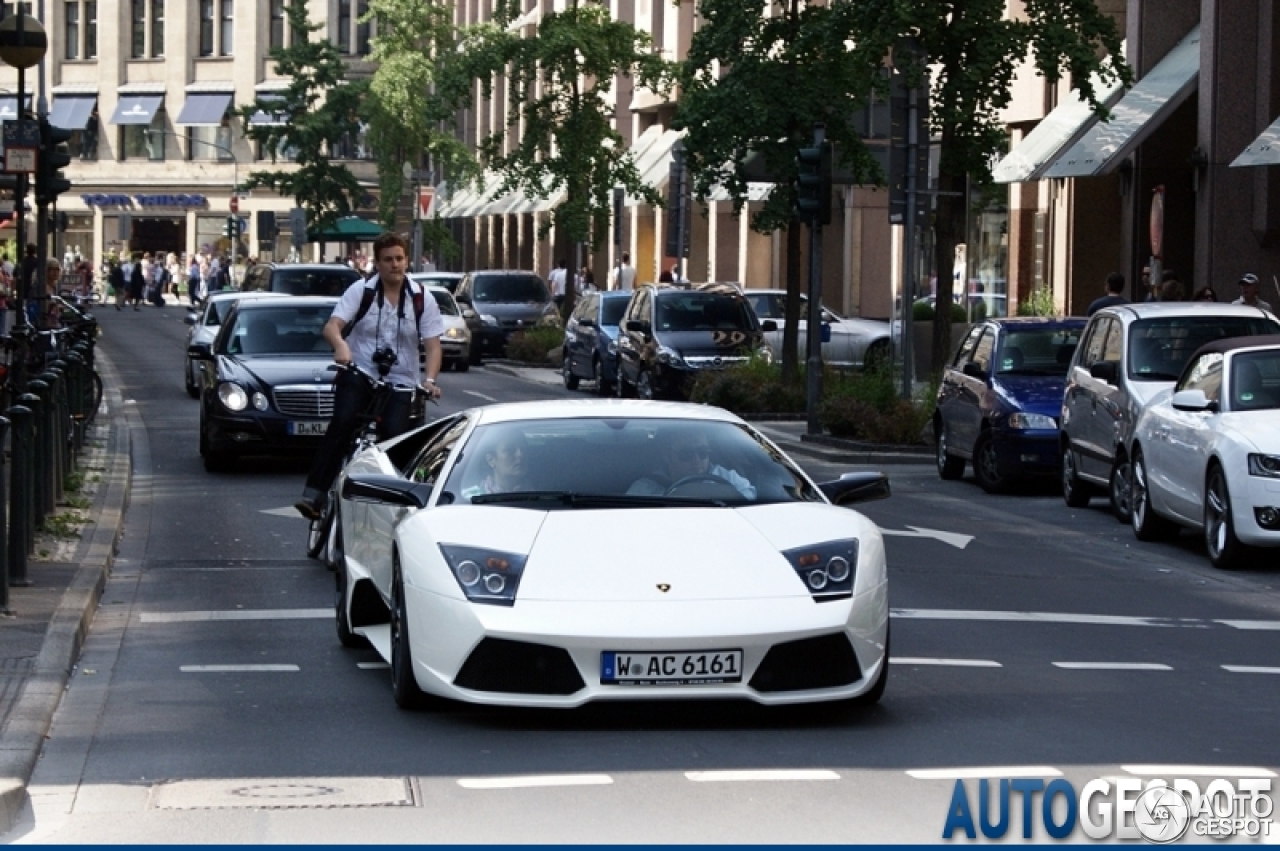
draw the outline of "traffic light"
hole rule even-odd
[[[234,240],[238,239],[239,235],[239,218],[236,216],[228,216],[224,224],[223,236],[229,239]]]
[[[47,120],[41,120],[39,126],[41,144],[37,159],[34,192],[37,205],[47,206],[55,204],[59,195],[68,191],[72,188],[71,182],[61,174],[61,169],[70,164],[71,158],[67,144],[72,135],[71,131],[51,125]]]
[[[830,142],[824,142],[819,145],[799,149],[797,153],[797,177],[794,185],[797,217],[808,225],[830,225],[833,196],[832,189],[832,148]]]

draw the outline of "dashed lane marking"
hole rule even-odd
[[[983,766],[909,770],[905,773],[914,779],[931,780],[979,779],[996,777],[1003,778],[1022,778],[1061,777],[1063,772],[1053,767],[1045,766],[1027,766]]]
[[[825,781],[840,780],[840,775],[833,771],[811,769],[807,770],[771,769],[761,770],[726,770],[685,772],[685,777],[692,782],[747,782],[770,781]]]
[[[382,670],[389,669],[390,665],[385,662],[362,662],[357,664],[357,668],[363,670]]]
[[[1052,662],[1053,666],[1064,669],[1073,670],[1104,670],[1127,671],[1173,671],[1172,667],[1164,664],[1154,663],[1095,662]]]
[[[488,395],[472,390],[463,390],[464,393],[491,402],[497,402],[497,399]]]
[[[1134,775],[1143,776],[1174,777],[1233,777],[1256,778],[1272,778],[1278,775],[1270,769],[1248,766],[1182,765],[1121,765],[1122,770]]]
[[[227,664],[220,665],[188,665],[180,666],[180,671],[186,673],[227,673],[250,672],[300,672],[299,666],[292,664],[243,664],[239,665]]]
[[[1209,628],[1211,622],[1199,619],[1179,619],[1171,618],[1046,612],[920,609],[891,609],[891,616],[902,619],[953,620],[1036,623],[1059,623],[1116,626]],[[1241,622],[1217,621],[1229,625]]]
[[[456,780],[459,786],[469,789],[502,789],[571,786],[611,785],[613,781],[611,776],[603,774],[581,774],[579,775],[538,775],[478,778],[463,778]]]
[[[890,663],[897,665],[938,666],[973,667],[978,668],[1002,668],[1001,664],[992,660],[972,659],[958,659],[915,657],[890,657]]]
[[[1242,630],[1280,630],[1280,621],[1262,620],[1229,620],[1219,619],[1214,622]]]
[[[167,612],[142,612],[139,619],[144,623],[170,623],[222,621],[271,620],[329,619],[334,617],[333,608],[315,608],[309,609],[232,610],[209,611]]]
[[[1225,665],[1220,665],[1224,670],[1235,673],[1280,674],[1280,667],[1257,666],[1239,665]]]

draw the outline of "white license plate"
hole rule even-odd
[[[601,658],[601,683],[633,685],[683,685],[728,683],[741,682],[743,651],[727,650],[657,653],[603,652]]]
[[[288,425],[289,434],[297,436],[323,436],[328,426],[328,421],[291,421]]]

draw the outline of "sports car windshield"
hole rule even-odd
[[[798,470],[743,425],[715,421],[609,417],[552,419],[498,423],[477,427],[463,447],[444,486],[443,503],[501,504],[538,510],[585,508],[653,508],[699,506],[718,507],[776,503],[823,501],[819,493]]]
[[[1129,359],[1129,377],[1139,381],[1176,381],[1193,354],[1204,344],[1231,337],[1266,335],[1280,333],[1280,323],[1262,316],[1217,316],[1208,315],[1151,318],[1134,322],[1130,329],[1132,337]]]
[[[222,340],[228,355],[330,355],[332,350],[321,334],[323,327],[332,314],[333,305],[303,307],[295,306],[242,310],[236,314],[233,327],[228,331],[224,329]]]

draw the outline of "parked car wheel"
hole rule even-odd
[[[1224,471],[1215,463],[1209,470],[1205,494],[1204,517],[1204,532],[1206,547],[1211,562],[1216,568],[1228,570],[1240,567],[1247,554],[1247,548],[1238,539],[1235,534],[1228,487]]]
[[[1126,524],[1131,523],[1131,501],[1130,484],[1131,476],[1129,459],[1124,456],[1118,456],[1111,471],[1109,493],[1112,510],[1118,522]]]
[[[598,357],[593,359],[593,371],[598,395],[604,397],[612,395],[614,391],[613,382],[608,381],[605,376],[603,365],[601,360]]]
[[[564,386],[569,390],[577,390],[579,386],[579,377],[572,372],[571,364],[567,350],[563,352],[562,370],[562,374]]]
[[[199,398],[200,394],[199,388],[192,379],[193,364],[189,359],[186,364],[185,377],[184,375],[186,391],[191,398]]]
[[[997,494],[1006,492],[1012,483],[1013,477],[1003,472],[1000,468],[993,437],[989,430],[981,433],[974,447],[973,465],[975,476],[980,486],[988,493]]]
[[[965,466],[965,460],[948,452],[948,439],[945,425],[940,419],[935,422],[936,439],[935,443],[937,468],[940,478],[944,480],[957,480],[962,478]]]
[[[1180,528],[1177,524],[1157,514],[1151,507],[1147,471],[1144,458],[1141,452],[1135,452],[1131,466],[1132,481],[1130,489],[1131,511],[1131,523],[1135,536],[1142,541],[1152,541],[1167,540],[1176,536]]]
[[[1082,508],[1087,507],[1093,494],[1093,487],[1079,478],[1074,452],[1067,446],[1063,451],[1062,468],[1062,489],[1064,500],[1069,507],[1076,508]]]
[[[657,398],[656,388],[654,386],[651,374],[649,370],[643,369],[638,373],[635,389],[637,397],[643,400],[653,400]]]
[[[865,371],[874,371],[884,368],[890,363],[891,357],[890,340],[884,339],[872,343],[865,352],[863,360],[863,367]]]

